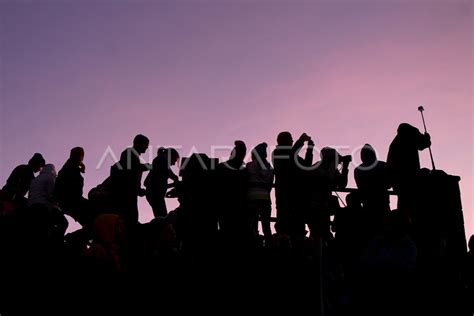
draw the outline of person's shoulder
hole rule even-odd
[[[381,160],[377,161],[377,167],[381,168],[385,168],[387,165],[388,164],[384,161],[379,161]]]
[[[17,166],[13,169],[12,173],[13,172],[17,172],[28,171],[30,169],[28,165],[26,164],[22,164]]]

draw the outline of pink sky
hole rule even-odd
[[[399,122],[408,122],[422,129],[418,106],[423,104],[428,128],[433,140],[432,150],[437,168],[461,177],[461,189],[467,235],[474,234],[473,201],[473,1],[330,1],[310,2],[286,1],[113,1],[0,1],[0,182],[4,182],[13,167],[28,160],[35,151],[42,152],[47,160],[61,168],[71,147],[82,146],[86,149],[85,192],[105,179],[113,161],[109,158],[101,168],[95,168],[109,145],[118,155],[138,132],[148,135],[155,151],[158,145],[182,146],[181,153],[185,156],[193,146],[209,154],[213,145],[231,145],[235,139],[243,139],[250,148],[263,140],[274,146],[278,131],[291,130],[296,138],[303,131],[314,137],[317,146],[345,146],[345,154],[366,143],[371,143],[384,161]],[[141,221],[148,221],[153,214],[143,199],[140,203]],[[420,153],[423,166],[430,167],[428,151]],[[354,186],[351,172],[350,186]]]

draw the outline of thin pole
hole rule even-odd
[[[423,113],[424,109],[423,106],[421,106],[417,108],[420,111],[424,127],[425,134],[426,132],[427,134],[427,130],[425,122]],[[435,170],[436,170],[433,157],[432,155],[431,146],[428,147],[432,165],[432,169]]]

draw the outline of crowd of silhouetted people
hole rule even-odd
[[[193,154],[182,159],[176,149],[160,147],[152,163],[142,163],[140,156],[149,148],[149,139],[143,135],[135,136],[132,147],[125,149],[116,163],[111,166],[109,176],[84,195],[85,151],[82,147],[72,147],[69,157],[59,171],[38,152],[26,163],[14,168],[0,192],[0,270],[12,277],[35,279],[39,275],[56,277],[81,276],[95,280],[105,277],[115,279],[130,276],[159,280],[151,287],[166,288],[178,279],[223,280],[226,285],[243,282],[237,274],[245,273],[247,291],[259,286],[268,296],[283,291],[308,294],[305,304],[319,315],[398,315],[439,313],[453,315],[472,315],[474,298],[474,237],[470,238],[467,250],[458,182],[459,178],[440,171],[420,168],[419,152],[431,146],[431,136],[404,122],[390,145],[386,162],[380,160],[372,146],[365,144],[360,153],[361,164],[353,171],[357,189],[346,189],[352,156],[342,155],[334,148],[324,146],[319,152],[319,158],[314,160],[315,142],[305,132],[295,142],[290,132],[280,132],[275,149],[270,154],[267,143],[262,142],[249,151],[251,160],[246,163],[247,147],[244,141],[236,140],[229,159],[221,162],[204,154]],[[147,223],[139,223],[138,197],[146,197],[155,218]],[[79,230],[66,234],[68,223],[66,214],[82,226]],[[166,198],[177,198],[179,205],[175,210],[167,210]],[[390,195],[397,195],[397,205],[390,206]],[[179,175],[173,173],[172,166],[179,164]],[[303,291],[295,286],[303,283],[309,288]],[[272,202],[276,207],[276,217],[272,218]],[[288,280],[294,287],[284,285]]]

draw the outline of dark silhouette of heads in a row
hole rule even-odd
[[[141,163],[140,156],[149,148],[149,139],[143,135],[136,135],[132,146],[121,153],[119,161],[112,165],[108,177],[84,196],[85,151],[81,146],[71,149],[69,158],[56,175],[55,165],[47,163],[41,154],[35,153],[28,163],[14,168],[0,193],[0,238],[2,251],[16,253],[14,248],[27,246],[50,258],[69,258],[68,264],[80,271],[113,273],[142,270],[153,271],[178,265],[183,262],[209,262],[218,258],[227,262],[257,262],[259,272],[274,264],[281,274],[285,265],[294,273],[301,268],[314,276],[320,296],[318,311],[322,314],[348,314],[386,309],[405,313],[417,287],[429,292],[432,298],[439,296],[442,285],[450,289],[441,291],[448,302],[442,306],[448,310],[450,304],[462,304],[465,311],[472,307],[459,298],[473,293],[473,272],[472,251],[467,255],[458,177],[448,175],[442,171],[421,169],[418,153],[431,145],[430,135],[408,124],[399,124],[396,136],[390,145],[386,162],[379,160],[373,147],[367,143],[360,152],[362,163],[353,170],[357,189],[346,189],[352,156],[343,156],[333,148],[325,147],[320,150],[318,162],[313,160],[314,140],[304,132],[295,142],[290,132],[285,131],[278,134],[276,148],[270,154],[265,141],[251,149],[251,161],[244,163],[248,148],[242,140],[236,140],[229,159],[221,162],[204,154],[195,154],[181,159],[177,149],[160,147],[151,164]],[[155,217],[150,223],[139,224],[138,197],[146,197]],[[65,235],[68,223],[64,215],[68,215],[83,226],[78,231]],[[168,213],[165,198],[177,198],[180,206]],[[272,189],[275,189],[276,219],[272,218]],[[397,208],[390,208],[390,194],[398,196]],[[180,161],[179,176],[170,168]],[[418,301],[417,305],[421,311],[428,302]],[[347,192],[344,204],[338,192]]]

